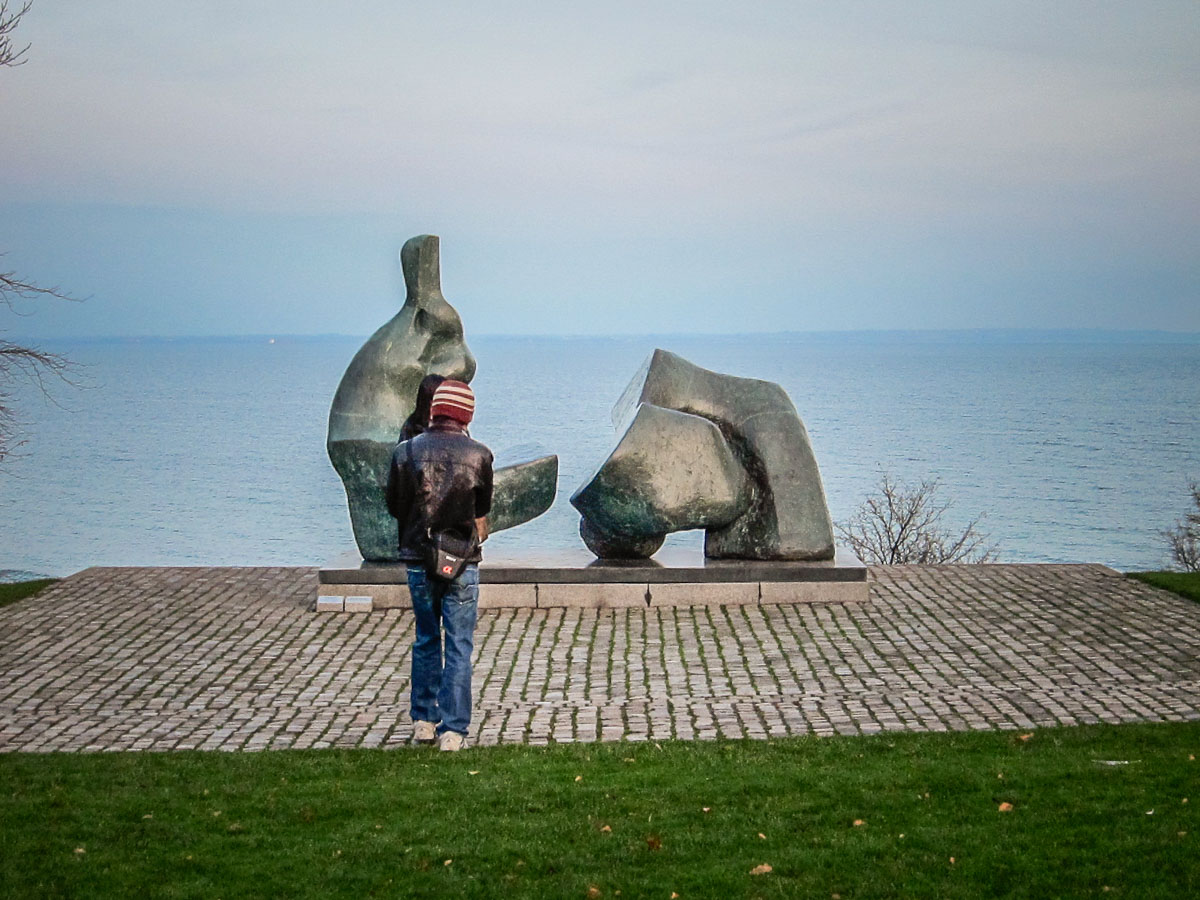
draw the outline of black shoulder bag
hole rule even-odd
[[[449,532],[427,532],[426,561],[426,571],[430,577],[449,582],[459,577],[465,568],[477,545],[476,537],[474,533],[468,538],[463,539]]]

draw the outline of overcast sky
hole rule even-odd
[[[221,2],[36,0],[14,38],[30,45],[26,65],[0,71],[0,265],[89,300],[0,320],[8,334],[47,336],[370,333],[403,301],[396,251],[413,234],[441,235],[443,288],[473,334],[580,334],[1002,327],[1200,330],[1200,3],[1182,2],[932,2],[928,3],[656,2]]]

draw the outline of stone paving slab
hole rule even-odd
[[[788,603],[608,608],[515,608],[480,610],[472,742],[480,744],[780,737],[790,735],[1031,728],[1076,723],[1192,720],[1200,718],[1200,605],[1128,579],[1103,566],[874,567],[869,602],[854,604]],[[259,750],[293,747],[399,747],[408,739],[407,694],[412,615],[399,608],[369,615],[312,613],[317,568],[94,568],[64,580],[40,595],[0,610],[0,751]]]

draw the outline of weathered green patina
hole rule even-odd
[[[600,556],[637,556],[669,532],[704,527],[707,557],[767,560],[825,560],[834,558],[833,530],[818,469],[805,428],[786,392],[774,383],[713,373],[664,350],[656,350],[632,381],[613,411],[614,424],[629,423],[615,451],[571,500],[586,521],[580,531],[589,547]]]
[[[750,487],[748,477],[718,428],[707,419],[648,404],[640,404],[618,446],[586,485],[570,499],[589,527],[580,529],[586,545],[599,556],[642,556],[647,546],[653,554],[668,533],[681,530],[729,525],[748,506]],[[633,538],[634,546],[624,546]]]
[[[540,515],[550,508],[556,495],[558,472],[558,457],[554,454],[529,461],[497,468],[494,474],[493,510],[488,519],[489,531],[496,532],[519,525]]]
[[[398,558],[398,525],[386,509],[385,490],[392,453],[405,420],[413,410],[418,386],[425,375],[434,373],[469,383],[476,371],[476,362],[466,345],[461,318],[443,296],[440,283],[439,237],[423,234],[406,242],[399,255],[406,287],[406,300],[398,313],[374,333],[353,358],[337,390],[330,411],[327,444],[328,454],[345,487],[355,540],[364,560],[389,561]],[[489,523],[492,532],[512,527],[538,516],[552,505],[557,483],[557,457],[552,456],[495,471],[495,497]]]

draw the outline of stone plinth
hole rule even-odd
[[[669,548],[647,560],[599,560],[584,550],[488,554],[485,546],[485,558],[480,567],[480,608],[524,607],[529,608],[576,607],[604,609],[608,608],[700,605],[864,602],[869,598],[868,570],[861,562],[840,550],[835,559],[820,561],[759,561],[706,559],[700,549]],[[374,610],[410,607],[404,564],[364,562],[356,553],[347,553],[319,571],[320,596],[371,596]]]

